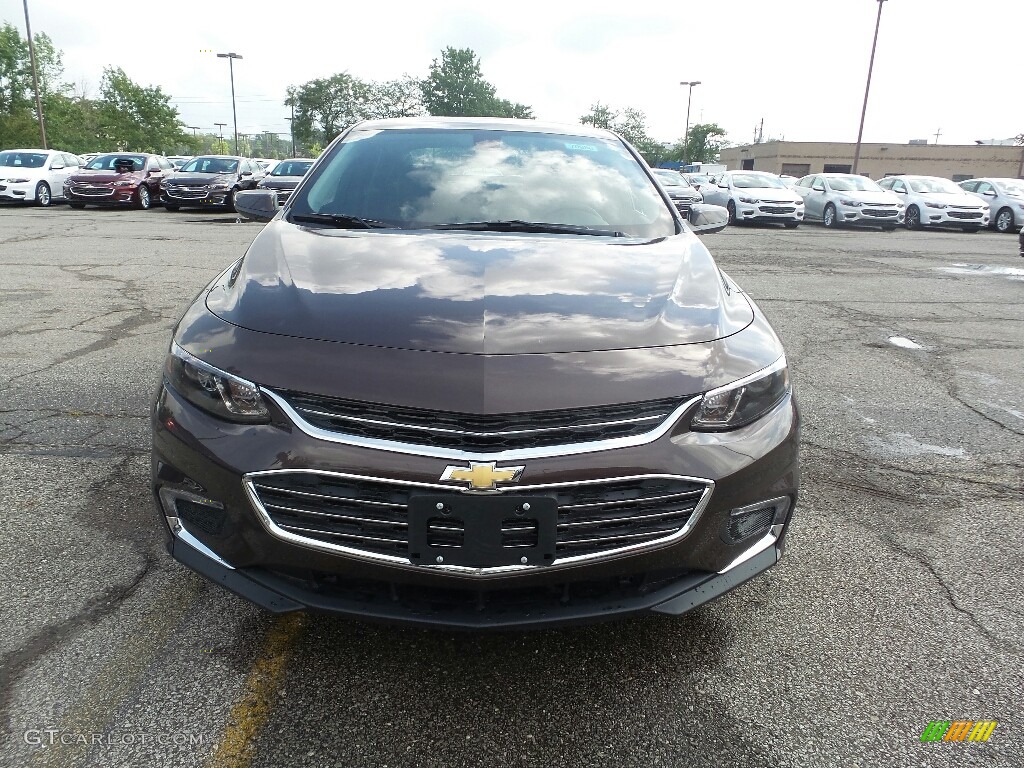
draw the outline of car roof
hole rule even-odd
[[[361,130],[382,130],[412,128],[485,129],[558,134],[599,138],[618,138],[612,131],[579,124],[568,124],[511,118],[473,117],[426,117],[394,118],[368,120],[357,124],[354,128]]]

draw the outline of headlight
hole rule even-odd
[[[926,202],[925,205],[930,208],[937,209],[944,209],[948,206],[942,203]]]
[[[211,366],[192,355],[174,343],[166,359],[164,372],[168,382],[177,392],[194,405],[214,415],[229,421],[252,423],[268,423],[269,413],[258,387],[252,383]]]
[[[229,185],[225,183],[214,183],[209,186],[209,190],[224,190],[228,189]]]
[[[748,204],[758,204],[760,199],[743,196],[740,196],[739,199],[740,202]]]
[[[31,180],[27,178],[10,178],[5,181],[10,184],[28,183]]]
[[[782,400],[791,390],[786,360],[784,356],[772,365],[750,376],[723,387],[707,392],[704,396],[690,424],[693,431],[726,431],[750,424],[763,416]]]
[[[857,200],[841,198],[838,201],[840,204],[849,207],[859,207],[863,205],[863,202]]]
[[[117,181],[113,182],[113,186],[118,187],[134,186],[136,182],[125,180]]]

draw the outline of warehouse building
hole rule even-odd
[[[978,177],[1024,178],[1024,147],[991,144],[957,145],[926,144],[914,142],[909,144],[889,143],[862,144],[857,173],[876,179],[889,175],[915,174],[945,177],[957,181]],[[855,148],[852,143],[770,141],[762,143],[724,148],[719,160],[731,170],[757,170],[798,177],[821,172],[851,172]]]

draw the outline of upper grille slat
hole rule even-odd
[[[413,483],[309,470],[287,470],[253,474],[246,481],[273,533],[278,529],[300,537],[303,543],[339,548],[347,554],[386,555],[408,562],[408,505],[411,497],[422,493],[464,495],[460,489],[426,483]],[[712,486],[709,482],[675,476],[647,475],[509,488],[504,493],[553,497],[557,503],[556,561],[584,556],[592,557],[626,548],[644,547],[683,534],[695,520],[695,514]],[[531,546],[537,530],[517,519],[503,522],[502,536],[506,547]],[[431,521],[430,534],[453,546],[460,546],[462,531],[459,520]]]
[[[687,398],[670,398],[651,401],[583,408],[522,413],[484,414],[455,413],[338,399],[291,392],[278,392],[291,408],[313,427],[336,433],[362,438],[392,441],[421,446],[483,453],[507,450],[574,444],[642,435],[655,429],[673,414]]]

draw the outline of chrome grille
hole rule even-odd
[[[665,421],[687,399],[679,398],[584,408],[501,414],[464,414],[345,400],[281,391],[284,400],[309,424],[324,430],[359,437],[403,442],[421,446],[482,452],[572,444],[640,435],[652,430]]]
[[[70,187],[72,194],[84,196],[107,196],[112,195],[114,191],[112,187],[77,186]]]
[[[444,485],[406,482],[310,470],[289,470],[249,474],[244,483],[270,532],[284,539],[329,550],[408,561],[409,545],[408,506],[410,498],[417,494],[465,496],[464,491]],[[682,536],[691,528],[714,486],[711,482],[671,475],[645,475],[568,483],[511,487],[505,493],[554,497],[557,505],[556,563],[649,546]],[[512,520],[502,527],[502,537],[513,545],[528,546],[534,532]],[[457,541],[462,529],[457,526],[432,531],[432,535]],[[480,494],[480,502],[486,504],[486,494]]]
[[[759,210],[764,213],[777,214],[790,214],[795,213],[795,207],[791,206],[772,206],[764,205],[759,207]]]
[[[168,196],[181,199],[191,199],[206,198],[209,194],[209,189],[205,186],[195,186],[169,185],[164,188],[164,193]]]

